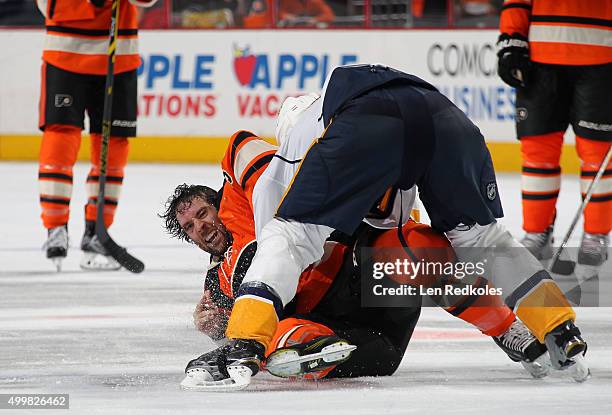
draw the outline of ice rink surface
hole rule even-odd
[[[178,389],[186,362],[214,347],[212,342],[193,328],[191,312],[200,295],[207,257],[195,248],[170,239],[164,232],[157,216],[175,185],[186,182],[220,186],[222,176],[215,165],[129,165],[127,171],[123,194],[111,236],[147,264],[145,272],[137,276],[125,271],[105,273],[82,272],[79,267],[80,252],[78,247],[83,229],[84,182],[88,166],[82,163],[76,167],[70,226],[71,248],[62,273],[56,273],[40,248],[46,236],[39,219],[36,163],[0,163],[1,190],[0,219],[0,393],[70,393],[70,410],[51,413],[98,414],[285,414],[289,413],[382,414],[612,414],[612,308],[578,308],[578,323],[589,343],[588,359],[594,377],[583,385],[557,375],[536,381],[510,360],[488,338],[438,309],[425,309],[399,370],[393,377],[313,382],[284,380],[265,374],[257,375],[248,391],[227,394],[187,392]],[[521,236],[520,184],[518,175],[499,175],[499,184],[506,215],[504,222],[516,236]],[[556,238],[561,239],[579,202],[577,176],[568,176],[563,179]],[[43,411],[0,410],[0,415]],[[573,236],[571,245],[577,246],[581,229]]]

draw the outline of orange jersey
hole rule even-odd
[[[572,65],[589,65],[604,64],[612,62],[612,0],[506,0],[502,8],[500,23],[500,31],[509,35],[517,33],[529,38],[531,60],[547,64]]]
[[[218,269],[220,288],[226,296],[233,298],[248,268],[255,253],[256,247],[255,229],[252,197],[255,184],[271,160],[276,150],[276,146],[270,144],[247,131],[239,131],[231,137],[224,157],[221,164],[225,181],[223,187],[223,193],[219,209],[219,217],[228,231],[232,234],[233,242],[221,262]]]
[[[255,185],[275,154],[277,147],[246,131],[239,131],[232,136],[222,162],[222,168],[225,180],[219,210],[219,217],[233,238],[232,244],[215,269],[218,276],[218,284],[221,291],[226,297],[234,298],[256,252],[256,239],[252,197]],[[324,258],[315,265],[308,268],[302,273],[299,283],[296,298],[297,311],[301,313],[308,312],[313,309],[323,296],[341,267],[347,247],[336,243],[330,243],[326,246]]]
[[[39,0],[39,7],[44,10],[46,30],[45,42],[43,52],[43,60],[54,66],[71,72],[96,75],[105,75],[107,71],[108,50],[111,15],[111,1],[106,1],[103,7],[96,7],[87,0],[47,0],[46,3]],[[137,12],[136,7],[126,0],[120,1],[118,34],[115,67],[115,74],[136,69],[141,62],[138,54],[137,23]]]

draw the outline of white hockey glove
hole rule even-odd
[[[296,97],[289,97],[284,100],[278,113],[276,127],[275,131],[277,142],[280,146],[287,138],[291,130],[297,122],[301,114],[313,104],[316,100],[320,98],[320,95],[316,93],[309,93],[309,94]]]

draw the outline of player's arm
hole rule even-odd
[[[263,140],[252,133],[247,131],[242,130],[233,134],[230,141],[222,162],[222,168],[226,179],[233,186],[239,190],[248,202],[252,211],[253,207],[252,201],[254,188],[259,178],[272,159],[277,147]]]
[[[230,318],[226,334],[228,338],[254,340],[267,348],[275,331],[284,307],[295,295],[297,289],[299,277],[304,269],[322,257],[324,243],[333,229],[322,225],[306,224],[294,221],[275,218],[263,228],[258,241],[257,252],[240,288]]]
[[[507,0],[503,3],[500,19],[500,34],[497,45],[498,49],[498,73],[504,82],[513,87],[527,87],[528,81],[530,64],[529,55],[529,48],[528,37],[531,13],[531,0]]]
[[[208,270],[207,275],[205,280],[203,296],[197,304],[193,313],[193,317],[195,328],[215,340],[223,338],[233,303],[233,299],[225,295],[222,291],[220,287],[218,272],[218,266]]]

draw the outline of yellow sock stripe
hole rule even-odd
[[[544,280],[526,295],[515,308],[515,313],[525,324],[536,337],[543,344],[545,335],[557,326],[567,320],[575,320],[576,314],[563,294],[555,282],[550,280]]]
[[[268,348],[278,325],[278,318],[272,302],[261,298],[246,295],[238,298],[233,307],[226,332],[227,337],[233,339],[249,339],[257,341]]]

